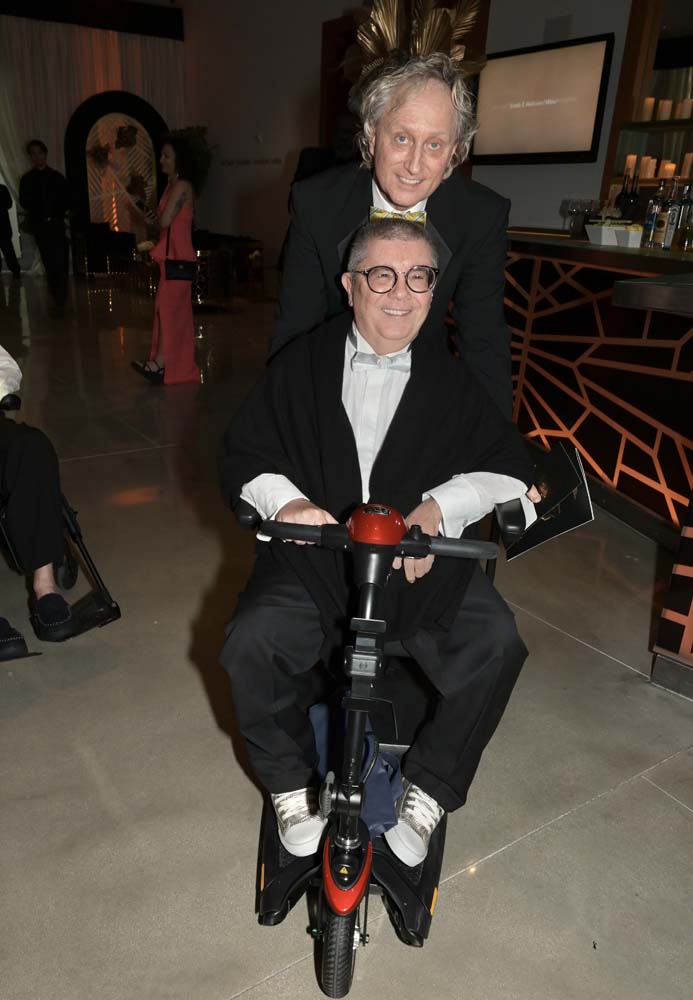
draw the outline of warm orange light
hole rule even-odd
[[[159,486],[145,486],[141,487],[136,487],[117,492],[111,495],[108,501],[112,506],[121,507],[125,507],[142,506],[146,504],[155,503],[161,501],[161,490]]]

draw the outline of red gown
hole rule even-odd
[[[191,236],[193,213],[191,206],[183,205],[168,229],[163,229],[158,243],[151,253],[152,258],[160,263],[160,276],[155,302],[155,315],[150,360],[155,360],[159,349],[159,337],[163,340],[164,385],[199,382],[200,373],[195,361],[194,344],[194,329],[190,281],[166,280],[164,261],[166,257],[166,239],[170,230],[168,257],[172,259],[194,260],[196,255],[192,245]],[[172,188],[168,185],[160,201],[157,212],[160,217],[163,212]]]

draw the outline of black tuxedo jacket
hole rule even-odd
[[[509,202],[494,192],[454,171],[427,200],[427,232],[437,243],[440,272],[431,309],[422,333],[444,337],[444,320],[451,302],[459,333],[462,358],[505,415],[510,416],[512,403],[510,337],[503,310],[504,269]],[[340,281],[351,239],[358,228],[367,221],[372,198],[372,173],[353,163],[333,168],[293,185],[290,205],[291,221],[285,247],[278,314],[270,350],[271,357],[296,336],[345,311],[348,303]]]
[[[233,417],[219,448],[219,465],[222,494],[233,507],[239,500],[243,486],[265,472],[284,475],[312,502],[343,522],[361,501],[363,492],[356,440],[342,401],[345,343],[351,324],[350,314],[343,314],[294,341],[271,362],[264,376]],[[411,345],[411,374],[374,464],[368,486],[369,499],[409,514],[428,490],[460,473],[482,471],[511,476],[529,485],[532,467],[520,432],[501,413],[464,364],[448,352],[443,338],[423,339],[420,333]],[[313,546],[299,546],[276,541],[257,543],[256,581],[288,571],[298,576],[320,609],[325,635],[334,638],[349,620],[349,597],[353,572],[348,555]],[[430,572],[412,587],[401,573],[394,574],[385,592],[385,613],[390,637],[411,637],[422,623],[428,629],[447,629],[456,615],[475,563],[469,559],[436,559]]]

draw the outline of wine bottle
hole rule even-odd
[[[639,174],[637,171],[633,177],[631,186],[621,207],[621,213],[623,220],[632,221],[639,215],[640,206],[639,199]]]

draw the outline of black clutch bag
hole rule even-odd
[[[169,259],[168,255],[170,238],[170,226],[167,232],[165,267],[165,275],[167,280],[194,281],[197,274],[197,260],[187,260]]]

